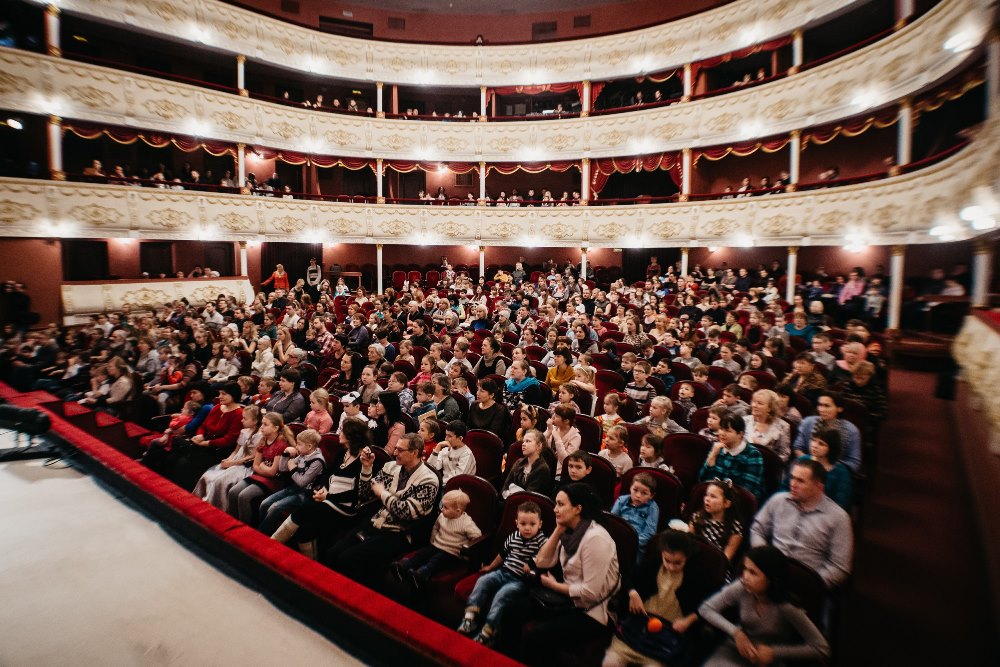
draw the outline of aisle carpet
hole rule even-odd
[[[997,638],[991,637],[988,592],[978,576],[984,569],[968,491],[964,484],[949,404],[934,397],[935,374],[895,369],[891,374],[890,417],[883,426],[877,472],[865,508],[863,528],[857,544],[854,575],[842,610],[838,662],[842,665],[1000,665]]]

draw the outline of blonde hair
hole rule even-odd
[[[291,446],[296,440],[294,433],[285,424],[283,416],[277,412],[269,412],[264,415],[263,419],[269,421],[277,429],[279,436],[284,439],[287,445]]]
[[[583,375],[583,380],[588,383],[593,383],[595,376],[595,369],[588,367],[579,367],[579,366],[575,368],[574,373],[578,373]]]
[[[651,400],[650,404],[665,408],[666,415],[669,416],[672,411],[673,407],[672,401],[669,397],[665,396],[656,396]]]
[[[316,388],[310,395],[310,400],[314,400],[319,403],[322,409],[329,413],[330,413],[330,397],[328,391],[322,388]]]
[[[442,504],[451,503],[463,510],[470,504],[471,500],[467,493],[460,489],[454,489],[442,495]]]
[[[318,445],[321,439],[320,433],[314,429],[306,429],[298,434],[296,441],[313,447],[314,448]]]
[[[622,442],[623,446],[628,446],[628,431],[623,425],[615,425],[608,430],[606,435],[609,436],[613,435]]]
[[[769,415],[772,419],[776,419],[780,412],[780,401],[777,393],[769,389],[762,389],[757,391],[753,395],[753,397],[762,398],[767,401],[769,409]]]

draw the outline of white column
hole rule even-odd
[[[692,152],[690,148],[682,148],[682,165],[681,200],[686,201],[691,192],[691,178],[693,166]]]
[[[887,329],[898,330],[900,325],[904,279],[905,245],[896,245],[891,247],[890,270],[890,288],[888,308]]]
[[[481,245],[479,247],[479,276],[481,277],[485,276],[485,246]]]
[[[790,73],[797,73],[803,64],[803,32],[801,29],[797,29],[793,31],[792,54],[792,65],[790,69]]]
[[[787,250],[786,275],[786,282],[785,301],[792,303],[795,295],[797,267],[797,260],[798,246],[789,246]]]
[[[897,30],[903,27],[905,27],[914,13],[915,9],[913,0],[896,0],[896,22],[895,27]]]
[[[384,192],[384,165],[383,158],[377,158],[376,163],[376,172],[377,190],[376,194],[377,198],[377,203],[385,203]]]
[[[682,247],[681,250],[681,271],[680,269],[681,276],[687,276],[689,272],[689,247]]]
[[[986,66],[986,110],[988,118],[992,118],[1000,114],[1000,34],[992,32],[987,43]]]
[[[486,186],[487,166],[485,161],[481,161],[479,164],[479,202],[485,202],[486,196]]]
[[[237,68],[237,85],[240,95],[247,96],[245,81],[245,67],[246,57],[240,53],[236,58]]]
[[[692,67],[690,63],[685,63],[683,69],[683,94],[682,101],[688,101],[693,93]]]
[[[992,280],[992,269],[994,257],[994,248],[992,242],[984,239],[975,240],[972,271],[972,306],[977,307],[987,306],[989,301],[989,292]]]
[[[581,104],[582,106],[581,117],[589,116],[592,104],[591,95],[591,83],[589,80],[585,80],[581,83],[583,84]]]
[[[54,180],[65,180],[65,174],[63,166],[62,127],[60,117],[52,115],[48,118],[47,131],[48,145],[49,167],[50,178]]]
[[[376,84],[376,117],[381,118],[385,118],[384,107],[384,99],[383,90],[384,86],[383,82],[379,81]]]
[[[588,247],[581,247],[581,270],[580,277],[581,275],[581,280],[585,280],[587,273],[587,269]]]
[[[246,182],[246,158],[245,153],[246,145],[242,143],[237,143],[237,165],[238,187],[243,188]]]
[[[376,294],[383,294],[383,244],[376,244]]]
[[[487,85],[480,85],[480,108],[479,112],[481,120],[487,117]]]
[[[591,197],[591,166],[589,158],[582,158],[581,163],[581,198],[580,205],[588,205]]]
[[[62,55],[60,41],[60,8],[55,4],[48,4],[45,9],[44,21],[47,52],[49,55],[58,57]]]
[[[912,160],[912,105],[909,99],[905,99],[901,104],[899,111],[899,120],[897,124],[897,155],[896,162],[898,166],[903,166],[909,164]]]
[[[247,241],[239,241],[240,255],[240,275],[244,277],[248,275],[248,264]]]
[[[799,130],[793,130],[790,134],[789,151],[790,149],[789,164],[789,179],[791,184],[795,185],[799,184],[800,176],[801,146],[801,134]]]

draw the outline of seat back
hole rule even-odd
[[[484,535],[490,535],[495,528],[497,520],[498,498],[495,488],[485,480],[477,476],[464,474],[451,477],[444,488],[443,493],[458,489],[464,491],[471,499],[466,511]]]
[[[766,371],[756,370],[752,370],[741,373],[741,377],[747,375],[754,377],[758,383],[758,389],[773,389],[777,383],[777,379],[773,374]]]
[[[692,372],[690,367],[683,363],[672,361],[670,365],[671,369],[671,374],[675,377],[677,382],[693,380]]]
[[[500,478],[501,470],[501,462],[504,451],[503,443],[497,435],[489,431],[478,429],[470,429],[464,439],[465,444],[471,449],[476,462],[476,475],[495,484]]]
[[[691,401],[700,408],[710,406],[715,399],[709,387],[701,383],[690,380],[683,381],[679,380],[672,386],[670,393],[670,397],[672,401],[676,401],[679,394],[680,386],[683,382],[687,382],[691,384],[694,390],[694,396]]]
[[[642,438],[649,432],[649,428],[643,424],[634,424],[625,422],[621,425],[626,429],[628,440],[628,452],[633,461],[633,465],[638,465],[640,447]]]
[[[408,380],[412,380],[417,374],[417,370],[412,363],[405,360],[397,359],[393,362],[394,371],[402,372],[407,376]]]
[[[627,494],[636,475],[643,473],[650,475],[656,481],[655,499],[660,511],[658,530],[664,528],[671,519],[679,517],[685,496],[683,485],[675,475],[657,468],[633,467],[622,476],[619,495]]]
[[[534,492],[524,491],[518,491],[510,495],[504,502],[500,518],[498,522],[494,541],[495,553],[499,552],[506,540],[516,528],[517,508],[524,502],[535,502],[542,511],[542,530],[548,536],[552,534],[555,528],[554,503],[549,497]]]
[[[720,366],[709,366],[708,369],[709,376],[708,381],[717,391],[721,393],[724,387],[736,381],[732,372]]]
[[[607,353],[600,352],[591,354],[591,363],[598,371],[603,370],[610,370],[612,365],[611,361]]]
[[[758,507],[757,499],[749,490],[735,484],[732,488],[733,503],[736,513],[744,528],[744,536],[748,535]],[[682,517],[685,521],[690,521],[695,512],[703,509],[704,497],[710,482],[700,482],[691,489],[690,494],[683,508]]]
[[[596,455],[592,457],[592,469],[585,481],[593,488],[600,498],[605,509],[609,509],[614,501],[614,491],[618,481],[614,467],[608,460]],[[561,471],[561,480],[570,480],[568,473],[568,459],[564,459]]]
[[[768,497],[775,492],[778,488],[784,475],[786,465],[774,451],[765,446],[759,446],[751,443],[761,454],[764,461],[764,498]]]
[[[710,407],[701,407],[689,416],[689,431],[697,434],[703,429],[707,427],[707,418],[709,413]]]
[[[675,474],[683,484],[686,491],[690,489],[698,482],[698,475],[712,446],[706,439],[694,434],[671,434],[664,437],[662,454],[665,463],[673,468]]]
[[[823,611],[828,591],[822,578],[817,572],[795,559],[788,558],[788,588],[793,603],[802,608],[816,625],[822,627],[823,619]]]
[[[536,345],[529,345],[525,347],[525,353],[528,359],[532,361],[541,361],[546,356],[547,352],[542,346]]]
[[[585,414],[578,414],[574,419],[574,424],[580,432],[581,436],[581,449],[596,455],[600,450],[602,438],[602,429],[599,422],[595,418]]]
[[[637,559],[639,545],[637,532],[626,520],[605,511],[600,521],[613,539],[616,547],[620,575],[623,580],[628,581]]]

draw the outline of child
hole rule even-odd
[[[546,444],[556,453],[557,478],[559,477],[563,462],[569,454],[580,449],[582,437],[577,427],[573,425],[577,411],[566,406],[558,406],[548,420],[545,435]]]
[[[411,407],[411,414],[414,418],[418,418],[425,413],[436,412],[436,404],[433,399],[435,388],[434,382],[426,381],[416,386],[415,393],[415,401]]]
[[[692,414],[697,410],[697,406],[694,402],[695,390],[692,382],[682,382],[679,386],[677,399],[672,403],[684,409],[686,418],[689,422]]]
[[[337,433],[341,432],[345,419],[352,418],[359,419],[366,423],[369,421],[367,416],[363,413],[360,392],[351,392],[341,397],[342,413],[337,428]]]
[[[616,477],[620,479],[624,473],[633,467],[632,460],[627,451],[628,433],[624,426],[619,425],[611,428],[608,433],[605,439],[606,449],[601,450],[598,455],[607,460],[613,465],[616,473]]]
[[[520,408],[520,420],[519,427],[515,435],[515,441],[522,441],[524,436],[529,430],[537,428],[538,421],[538,414],[539,408],[536,406],[523,404]]]
[[[557,400],[552,402],[549,407],[549,412],[554,412],[555,408],[560,406],[564,406],[578,413],[579,413],[579,408],[575,401],[578,389],[570,383],[565,383],[559,386],[557,393]]]
[[[442,473],[442,485],[446,484],[453,477],[461,474],[476,475],[476,461],[470,448],[465,445],[464,438],[469,428],[461,420],[455,420],[447,424],[444,442],[439,442],[427,459],[427,466]]]
[[[409,413],[414,402],[414,391],[407,386],[407,375],[399,370],[390,374],[387,384],[388,391],[396,392],[399,398],[401,412]]]
[[[429,457],[436,447],[441,436],[439,424],[436,419],[427,419],[420,422],[418,429],[418,435],[423,439],[424,445],[424,449],[422,457],[425,461]]]
[[[702,363],[698,358],[693,356],[694,350],[694,343],[689,341],[684,341],[680,343],[680,354],[672,360],[675,363],[682,363],[689,366],[692,370],[698,365]]]
[[[603,450],[606,446],[605,440],[608,432],[611,428],[625,422],[618,412],[621,402],[619,394],[615,392],[611,392],[605,396],[603,403],[604,412],[597,419],[601,426],[602,430],[602,440],[601,447]]]
[[[750,406],[740,398],[740,388],[738,384],[733,383],[728,385],[723,389],[722,398],[716,401],[714,405],[720,405],[726,407],[730,413],[742,418],[750,413]]]
[[[666,357],[659,360],[653,370],[652,376],[663,382],[665,388],[665,392],[669,393],[677,380],[671,372],[670,363]]]
[[[321,437],[320,433],[313,429],[306,429],[296,436],[295,445],[287,447],[281,455],[278,466],[279,472],[290,472],[291,484],[267,497],[262,503],[259,510],[261,532],[268,536],[274,533],[289,513],[311,501],[315,484],[322,486],[325,481],[323,477],[325,462],[322,452],[318,448]]]
[[[706,421],[707,423],[706,427],[700,430],[698,435],[704,438],[713,444],[718,442],[718,432],[720,424],[720,420],[722,416],[728,413],[728,409],[724,406],[720,405],[714,405],[709,410]]]
[[[647,433],[642,436],[640,443],[638,467],[657,468],[668,472],[673,473],[674,469],[670,466],[664,463],[662,456],[662,450],[663,438],[653,433]]]
[[[721,549],[731,564],[742,540],[744,529],[732,505],[733,494],[731,480],[724,481],[715,479],[707,483],[702,509],[693,514],[689,524],[690,532]]]
[[[312,429],[321,434],[331,432],[333,427],[333,420],[329,409],[330,399],[328,392],[324,389],[318,388],[311,393],[310,398],[310,404],[311,410],[305,417],[303,421],[307,429]]]
[[[625,389],[625,393],[636,402],[637,406],[640,410],[656,396],[656,390],[648,383],[647,379],[652,369],[648,361],[640,360],[634,366],[632,371],[633,377],[633,381],[627,384]]]
[[[254,386],[254,382],[251,376],[244,375],[239,377],[237,381],[241,391],[240,403],[244,405],[249,405],[252,400]]]
[[[453,390],[466,398],[470,406],[475,403],[475,396],[470,392],[468,382],[464,376],[460,376],[452,380],[452,386]]]
[[[739,363],[734,360],[735,350],[735,346],[731,343],[725,343],[719,347],[718,358],[710,365],[724,368],[735,376],[741,372],[742,368]]]
[[[277,381],[272,377],[265,377],[260,378],[258,385],[258,393],[251,398],[251,405],[262,407],[268,403]]]
[[[628,494],[621,495],[612,506],[611,514],[622,518],[633,527],[638,535],[639,545],[637,557],[637,563],[642,561],[646,545],[657,532],[660,511],[658,505],[654,500],[656,489],[656,481],[649,473],[639,473],[633,479]]]
[[[236,447],[230,456],[204,473],[195,486],[194,495],[224,511],[228,511],[228,490],[251,474],[251,468],[247,465],[253,460],[255,452],[261,438],[259,431],[262,415],[261,409],[256,406],[246,406],[242,412],[242,429],[238,438]]]
[[[174,436],[184,431],[184,427],[188,425],[201,408],[201,404],[195,401],[190,400],[185,402],[180,413],[174,414],[162,436],[149,442],[150,447],[162,447],[167,450],[171,449],[172,440]]]
[[[756,391],[759,384],[757,378],[751,375],[743,374],[739,378],[737,383],[739,387],[746,389],[752,392]]]
[[[631,352],[626,352],[621,356],[619,373],[624,379],[626,384],[633,381],[633,370],[638,358],[636,354]]]
[[[481,568],[485,574],[478,579],[468,600],[463,621],[457,631],[471,636],[476,630],[477,616],[492,597],[492,602],[487,611],[484,624],[474,640],[484,644],[492,643],[493,634],[501,619],[505,608],[514,600],[527,597],[534,558],[546,541],[546,537],[541,530],[542,519],[540,506],[528,500],[517,507],[516,530],[510,535],[493,561]]]
[[[584,450],[577,450],[566,456],[566,477],[569,479],[561,479],[557,476],[558,483],[554,486],[552,497],[555,498],[561,488],[573,482],[582,482],[590,484],[596,488],[591,478],[591,474],[593,469],[592,456],[590,453]]]
[[[401,581],[408,578],[415,588],[419,588],[435,574],[451,565],[465,561],[460,555],[462,549],[482,535],[481,530],[465,511],[470,502],[469,496],[461,489],[454,489],[444,494],[440,513],[433,526],[430,545],[420,549],[410,556],[394,563],[392,567],[394,575]]]
[[[398,348],[399,352],[396,358],[398,360],[405,361],[411,364],[416,365],[415,359],[412,354],[413,343],[407,339],[400,342]]]
[[[432,378],[433,373],[435,368],[433,359],[427,354],[421,359],[419,372],[409,384],[410,388],[417,390],[422,383],[429,382]]]
[[[506,473],[500,486],[501,492],[501,497],[505,499],[511,494],[518,491],[531,491],[543,494],[547,493],[551,486],[551,472],[547,463],[542,457],[542,453],[545,447],[544,436],[538,429],[531,428],[524,433],[521,441],[522,455]]]
[[[648,426],[651,429],[662,430],[664,434],[682,433],[686,433],[689,431],[670,418],[673,408],[673,403],[667,396],[657,396],[651,401],[648,416],[641,419],[635,423]]]
[[[694,381],[707,390],[710,400],[714,400],[717,394],[716,390],[709,382],[709,376],[708,367],[700,363],[692,369],[692,376]]]

